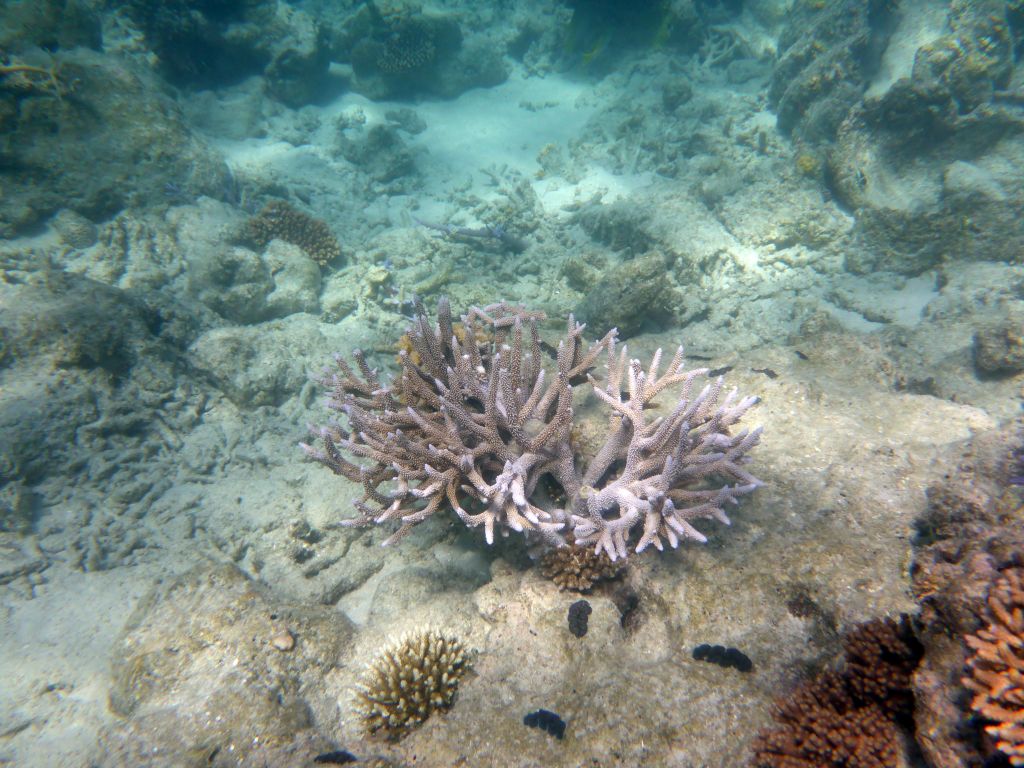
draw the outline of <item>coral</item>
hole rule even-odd
[[[795,163],[796,169],[801,175],[812,178],[816,178],[820,175],[822,168],[822,163],[819,157],[809,152],[801,152],[796,156]]]
[[[246,235],[257,247],[264,248],[272,239],[280,239],[299,247],[322,267],[341,256],[341,249],[336,239],[325,222],[303,213],[284,201],[271,201],[253,218],[246,225]]]
[[[992,619],[986,602],[992,593],[991,586],[1010,569],[1020,567],[1024,543],[1024,509],[1015,498],[1017,489],[1006,485],[1015,478],[1014,452],[1021,444],[1021,419],[978,435],[946,459],[954,470],[928,490],[928,510],[916,521],[915,554],[911,571],[914,593],[921,605],[915,628],[926,653],[913,678],[917,742],[929,766],[980,766],[988,760],[993,746],[982,729],[988,722],[979,717],[971,718],[971,697],[960,682],[972,652],[963,638],[977,635]]]
[[[477,46],[462,52],[463,35],[457,17],[442,14],[413,12],[409,9],[378,9],[373,2],[364,4],[353,27],[357,39],[352,40],[350,52],[355,87],[366,95],[378,99],[429,93],[454,97],[469,85],[480,85],[491,80],[486,71],[495,65],[493,46],[485,47]]]
[[[876,705],[894,717],[909,713],[912,709],[911,678],[921,657],[922,648],[913,635],[908,618],[903,615],[898,623],[890,619],[877,619],[859,625],[845,636],[843,642],[846,660],[845,677],[848,687],[856,701]]]
[[[433,28],[419,19],[410,17],[396,20],[392,23],[389,33],[380,50],[376,63],[379,70],[386,74],[396,74],[421,68],[432,63],[435,59],[436,49]]]
[[[69,209],[63,209],[54,214],[51,224],[63,243],[71,248],[80,249],[89,248],[97,242],[98,236],[97,226],[87,218]]]
[[[653,251],[616,265],[606,272],[604,278],[588,291],[576,308],[576,315],[598,333],[614,328],[624,336],[632,336],[642,331],[667,327],[673,323],[672,308],[678,304],[677,297],[665,275],[669,272],[669,260],[661,252]]]
[[[989,723],[984,730],[994,739],[997,749],[1008,757],[1011,765],[1024,767],[1024,568],[1009,568],[992,584],[988,597],[989,623],[975,634],[966,636],[966,641],[973,654],[968,661],[969,674],[962,681],[975,695],[971,703],[972,709]]]
[[[396,741],[421,724],[435,711],[447,711],[452,706],[459,683],[469,666],[467,651],[459,640],[433,630],[425,630],[405,638],[395,646],[385,651],[371,664],[361,690],[357,691],[357,704],[366,727],[372,733],[379,733],[389,739]]]
[[[542,574],[556,583],[561,589],[580,592],[588,591],[596,582],[613,578],[621,571],[621,563],[613,562],[605,552],[596,553],[589,547],[578,546],[574,544],[553,550],[545,554],[541,562]]]
[[[754,765],[760,768],[888,768],[899,765],[903,749],[902,723],[911,715],[910,677],[920,657],[920,649],[912,635],[905,615],[898,623],[890,619],[877,619],[855,627],[845,638],[846,666],[841,672],[828,670],[777,703],[773,716],[778,725],[759,734],[753,742]]]
[[[975,366],[982,374],[1016,374],[1024,370],[1024,313],[1003,310],[1008,314],[977,329],[974,334],[973,343]]]
[[[59,100],[71,90],[70,86],[62,79],[57,65],[46,67],[35,66],[0,55],[0,91],[10,91],[21,95],[34,94],[51,95]]]
[[[322,447],[302,446],[307,455],[363,487],[364,497],[355,504],[360,515],[344,524],[360,526],[396,522],[401,526],[385,543],[395,542],[443,507],[450,507],[468,527],[482,526],[489,545],[496,532],[531,532],[555,547],[566,545],[565,535],[615,560],[652,545],[677,547],[682,539],[707,540],[690,522],[708,517],[729,524],[723,508],[761,485],[743,466],[747,452],[759,442],[761,429],[731,431],[758,398],[739,398],[734,389],[720,401],[724,382],[718,378],[693,395],[694,385],[708,369],[684,370],[681,346],[662,375],[660,349],[646,369],[623,350],[616,358],[614,329],[590,346],[583,343],[583,327],[570,316],[565,337],[558,345],[554,371],[544,368],[538,314],[503,303],[472,309],[461,319],[467,333],[456,335],[447,298],[440,300],[436,324],[430,321],[420,301],[408,336],[421,362],[401,351],[401,374],[394,385],[384,384],[359,351],[354,355],[358,373],[342,358],[336,358],[337,372],[325,372],[320,382],[331,391],[329,406],[347,421],[313,430]],[[572,441],[574,388],[588,380],[594,397],[611,412],[604,443],[581,469]],[[675,387],[674,406],[654,418],[655,398]],[[602,385],[590,373],[604,354],[606,377]],[[642,525],[639,541],[631,541],[632,530]],[[369,464],[361,466],[346,458],[346,453]]]
[[[839,675],[828,673],[810,684],[799,689],[777,707],[774,717],[779,724],[777,728],[759,734],[754,745],[755,756],[754,765],[762,768],[890,768],[897,765],[899,734],[896,725],[875,706],[859,707],[854,704]]]
[[[823,3],[820,7],[795,5],[778,40],[779,52],[767,93],[769,103],[776,112],[779,130],[816,144],[830,139],[851,109],[858,101],[892,32],[892,25],[887,21],[894,13],[885,0],[844,0],[840,2]]]

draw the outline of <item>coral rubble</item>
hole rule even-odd
[[[426,630],[406,638],[395,646],[384,651],[371,665],[362,689],[357,693],[357,705],[361,711],[365,726],[372,733],[380,733],[392,740],[397,740],[422,723],[435,711],[447,711],[452,705],[461,679],[468,668],[468,655],[461,641],[432,630]]]
[[[735,389],[723,397],[721,377],[693,393],[696,382],[708,373],[707,369],[684,370],[681,346],[662,374],[660,349],[646,369],[624,349],[615,356],[615,329],[588,346],[583,339],[584,326],[569,318],[566,334],[558,346],[554,371],[544,368],[538,314],[503,303],[468,310],[457,330],[447,299],[441,299],[434,324],[420,301],[408,337],[413,351],[400,351],[401,374],[395,384],[384,384],[359,351],[354,354],[357,371],[339,356],[336,372],[325,372],[320,382],[331,391],[329,406],[346,421],[313,430],[320,447],[303,446],[309,456],[363,487],[358,517],[345,523],[360,526],[396,522],[401,526],[385,543],[394,542],[446,505],[469,527],[483,526],[488,544],[497,530],[535,533],[552,546],[565,546],[567,537],[615,560],[667,541],[674,548],[684,539],[707,540],[690,522],[708,517],[729,524],[723,508],[761,485],[743,466],[747,452],[759,442],[761,429],[731,431],[758,398],[738,396]],[[576,387],[586,381],[611,414],[604,443],[582,466],[572,441]],[[662,416],[652,416],[657,396],[675,387],[675,403]],[[604,354],[606,377],[602,384],[590,373]],[[642,524],[642,535],[631,541],[631,533]],[[370,463],[357,465],[345,454]]]

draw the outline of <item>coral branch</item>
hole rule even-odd
[[[329,407],[348,422],[311,430],[320,447],[302,446],[308,456],[349,479],[363,484],[364,497],[355,505],[360,514],[345,525],[366,525],[400,521],[399,529],[386,543],[393,543],[445,505],[469,527],[483,527],[487,543],[511,531],[539,536],[552,546],[584,545],[615,560],[652,545],[677,547],[682,540],[706,541],[692,521],[709,518],[729,524],[724,508],[759,487],[760,482],[744,468],[747,453],[760,441],[761,429],[730,431],[758,400],[731,392],[722,399],[721,377],[690,396],[706,369],[685,370],[680,346],[662,374],[660,349],[645,369],[624,347],[616,359],[614,330],[588,346],[583,339],[584,327],[570,316],[552,368],[545,368],[538,325],[543,315],[503,303],[470,309],[455,325],[447,299],[441,299],[435,323],[418,300],[397,382],[385,385],[357,351],[354,367],[341,359],[318,380],[330,393]],[[574,454],[572,439],[574,389],[584,383],[610,412],[608,437],[589,462]],[[675,390],[675,402],[667,415],[653,417],[656,397]],[[592,374],[604,354],[607,377],[603,387]],[[642,524],[642,534],[634,541],[633,530]],[[564,499],[564,509],[552,501]]]

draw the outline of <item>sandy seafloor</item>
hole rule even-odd
[[[446,99],[376,100],[348,91],[322,105],[287,109],[263,94],[258,77],[224,89],[176,95],[184,124],[224,158],[247,194],[289,198],[332,226],[344,257],[310,277],[312,261],[293,246],[272,242],[262,258],[302,262],[273,298],[231,294],[233,284],[204,285],[250,213],[244,202],[190,194],[119,213],[93,246],[70,248],[47,223],[2,242],[7,277],[0,285],[0,314],[14,349],[0,370],[0,400],[8,441],[31,444],[32,477],[5,476],[5,503],[31,522],[0,534],[0,764],[22,766],[178,765],[143,747],[180,748],[193,733],[254,705],[235,690],[230,668],[270,670],[291,682],[275,695],[302,700],[297,721],[320,751],[333,747],[425,766],[741,766],[750,737],[768,722],[772,696],[835,653],[842,626],[915,609],[908,582],[913,520],[924,509],[926,488],[952,470],[960,443],[1019,416],[1022,373],[978,373],[975,334],[1024,308],[1024,266],[1009,259],[965,256],[954,242],[939,263],[915,273],[848,269],[857,216],[797,161],[799,146],[779,132],[765,96],[771,61],[743,80],[689,55],[655,49],[624,57],[603,77],[510,62],[506,82]],[[393,302],[426,285],[428,306],[447,293],[456,311],[504,298],[543,310],[558,323],[621,264],[651,252],[671,255],[658,300],[671,319],[629,335],[630,354],[642,359],[682,341],[703,367],[728,368],[727,383],[763,400],[745,420],[765,428],[749,467],[765,484],[731,512],[732,526],[702,522],[709,543],[631,558],[624,582],[640,605],[626,628],[612,591],[595,591],[589,633],[579,640],[566,631],[566,607],[578,598],[542,577],[513,539],[490,548],[450,515],[438,515],[394,548],[379,548],[385,531],[338,529],[360,489],[302,458],[307,423],[323,423],[322,392],[308,379],[336,354],[367,348],[373,363],[393,372],[395,344],[407,320]],[[366,738],[352,709],[353,688],[379,647],[422,625],[457,633],[475,657],[454,707],[395,745]],[[151,670],[151,696],[125,683],[124,661],[150,637],[175,637],[193,666],[170,688]],[[528,247],[521,253],[445,239],[412,218],[475,228],[509,207]],[[880,93],[909,70],[915,51],[942,31],[943,3],[917,3],[920,41],[892,46],[868,91]],[[164,296],[180,349],[168,353],[162,340],[131,337],[145,325],[126,296]],[[740,647],[756,664],[748,675],[692,660],[699,642]],[[394,124],[391,110],[412,110],[423,131],[391,131],[401,148],[359,149],[374,126]],[[131,362],[114,372],[68,346],[115,344],[104,323],[120,325],[116,340]],[[521,724],[525,712],[551,708],[569,723],[562,742]],[[1021,170],[999,166],[1024,147],[1009,133],[1010,147],[969,158],[997,181]],[[755,45],[770,45],[779,28],[747,15],[734,23]],[[693,95],[666,112],[662,84],[685,78]],[[283,670],[272,640],[285,628],[298,642]],[[669,144],[686,147],[683,159],[651,161],[646,154]],[[787,609],[797,595],[818,607],[802,617]],[[603,415],[584,405],[579,416],[599,430]],[[259,721],[236,731],[259,737]]]

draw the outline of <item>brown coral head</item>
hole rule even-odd
[[[274,239],[280,239],[297,246],[322,267],[341,256],[341,248],[327,224],[296,209],[284,200],[270,201],[246,226],[246,238],[261,249]]]
[[[436,50],[433,31],[425,21],[412,18],[404,18],[392,23],[389,36],[385,42],[376,63],[381,72],[393,75],[420,69],[429,65],[435,60]]]
[[[1012,766],[1024,766],[1024,568],[1010,568],[994,581],[989,591],[988,604],[989,623],[975,634],[966,637],[966,643],[973,653],[967,664],[969,674],[963,678],[963,684],[975,694],[971,704],[973,711],[989,724],[983,729],[993,739],[996,748],[1008,758]]]
[[[586,592],[597,582],[611,579],[618,575],[624,565],[621,561],[613,562],[605,552],[595,553],[592,547],[574,545],[558,548],[547,553],[541,560],[541,571],[544,576],[552,580],[563,590]]]
[[[913,709],[911,678],[919,663],[924,650],[914,634],[909,617],[903,614],[898,622],[890,617],[874,619],[858,625],[845,635],[843,642],[846,656],[845,676],[849,689],[859,703],[874,704],[898,718],[909,718]]]
[[[390,740],[398,740],[420,725],[433,713],[450,709],[455,699],[460,680],[469,668],[469,657],[465,646],[456,638],[435,630],[422,630],[408,636],[383,652],[370,664],[360,690],[356,694],[356,704],[366,728],[370,733],[381,735]]]
[[[829,670],[804,684],[777,704],[773,716],[777,725],[758,734],[753,743],[754,765],[758,768],[889,768],[903,764],[906,736],[904,728],[912,714],[911,676],[920,658],[921,648],[912,634],[909,619],[904,615],[898,622],[888,618],[875,620],[856,626],[844,638],[845,664],[841,670]]]

